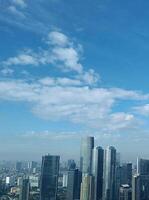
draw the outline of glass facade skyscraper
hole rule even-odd
[[[83,175],[86,174],[91,174],[92,162],[92,151],[94,147],[94,137],[84,137],[83,139],[82,137],[81,150],[80,165],[80,169]]]
[[[82,177],[81,189],[81,193],[80,200],[93,200],[94,198],[94,177],[91,175],[87,175],[87,174]]]
[[[60,157],[58,156],[47,155],[42,157],[41,177],[40,184],[40,200],[56,200],[57,193],[58,181],[59,169],[59,165]]]
[[[103,151],[102,147],[95,147],[93,150],[93,155],[92,170],[92,174],[94,177],[94,200],[102,200],[102,196],[103,184],[103,169],[104,153],[104,149]]]
[[[145,159],[137,158],[137,174],[144,175],[149,175],[149,160],[147,159]]]
[[[111,146],[107,147],[107,148],[105,152],[104,165],[104,173],[103,190],[103,200],[114,200],[116,199],[115,194],[115,190],[116,190],[115,186],[116,170],[116,149],[114,147]]]
[[[68,182],[67,186],[68,184],[67,189],[67,200],[79,200],[80,198],[80,193],[81,181],[82,175],[81,177],[81,172],[77,169],[73,170],[68,171]]]
[[[30,188],[29,179],[27,178],[22,178],[21,180],[20,187],[20,191],[19,200],[29,200],[29,196]]]

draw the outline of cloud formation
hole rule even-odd
[[[25,50],[19,53],[17,56],[8,58],[7,60],[1,62],[2,65],[8,68],[8,67],[19,66],[37,66],[39,67],[44,66],[49,67],[49,65],[55,67],[62,72],[68,73],[70,72],[74,72],[75,74],[74,79],[75,77],[76,81],[80,80],[80,81],[85,83],[91,85],[98,82],[99,80],[99,76],[93,69],[85,70],[85,68],[81,63],[81,59],[82,49],[80,44],[74,44],[74,42],[64,34],[60,32],[57,31],[53,31],[49,33],[47,39],[46,37],[45,43],[49,45],[47,47],[46,49],[40,48],[38,52],[36,52],[30,49]]]
[[[92,68],[88,69],[81,63],[83,50],[81,45],[77,43],[60,31],[51,31],[44,41],[44,46],[48,46],[45,48],[40,48],[36,51],[29,49],[20,52],[17,56],[11,57],[1,62],[4,68],[3,73],[8,72],[15,67],[22,68],[21,74],[25,67],[26,75],[24,79],[20,78],[20,79],[13,78],[7,79],[2,79],[0,82],[0,99],[6,101],[11,101],[26,102],[30,104],[32,113],[41,118],[52,121],[59,121],[63,120],[77,124],[81,124],[86,127],[91,127],[99,130],[104,133],[132,130],[136,129],[140,124],[139,119],[132,113],[129,110],[124,112],[123,109],[114,113],[114,108],[117,103],[122,103],[125,101],[144,101],[149,100],[149,94],[143,94],[137,91],[127,90],[119,88],[103,88],[99,86],[100,75],[95,72]],[[27,79],[27,66],[37,67],[41,69],[44,67],[54,67],[60,71],[60,76],[43,76],[37,78],[33,77],[31,80]]]
[[[3,100],[23,102],[27,102],[31,104],[31,109],[34,114],[44,119],[54,121],[59,121],[64,120],[69,121],[75,123],[82,124],[88,127],[100,128],[103,131],[113,131],[131,128],[135,128],[138,123],[134,115],[129,113],[120,112],[116,113],[112,112],[112,109],[116,102],[124,100],[141,100],[148,99],[148,96],[139,93],[134,91],[124,90],[116,88],[112,88],[108,89],[104,88],[92,88],[73,85],[74,86],[67,86],[63,83],[67,80],[58,80],[60,81],[51,79],[52,80],[41,80],[30,82],[25,81],[21,80],[1,81],[0,84],[0,99]],[[48,82],[51,81],[51,83]]]
[[[145,116],[149,116],[149,104],[144,104],[146,105],[138,106],[134,107],[134,110],[138,113]]]

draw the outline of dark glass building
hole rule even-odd
[[[93,151],[93,155],[92,174],[94,177],[94,200],[102,200],[103,183],[103,169],[104,153],[104,149],[103,151],[102,147],[95,147]]]
[[[42,157],[41,177],[40,184],[40,200],[56,200],[57,193],[58,181],[59,169],[59,165],[60,157],[58,156],[47,155]]]
[[[137,161],[137,174],[144,175],[149,175],[149,160],[145,159],[142,159],[138,158]]]
[[[132,184],[132,163],[125,163],[121,166],[120,171],[120,181],[121,185],[124,184],[128,184],[130,187]]]
[[[68,171],[68,180],[67,185],[68,183],[67,190],[67,200],[79,200],[80,198],[80,193],[81,181],[82,175],[81,177],[81,172],[77,169],[73,170]]]
[[[104,173],[103,190],[103,200],[116,200],[116,149],[114,147],[111,146],[107,147],[107,148],[105,152],[104,169]]]
[[[30,187],[29,180],[28,178],[23,179],[22,177],[20,188],[20,191],[19,200],[29,200]]]
[[[119,200],[132,200],[132,191],[130,186],[126,184],[124,186],[123,184],[120,188],[120,192],[119,190],[120,193],[119,196]]]

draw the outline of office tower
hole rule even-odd
[[[80,165],[80,169],[83,175],[86,174],[91,174],[92,160],[92,151],[94,147],[94,137],[84,137],[83,139],[82,137],[81,150]]]
[[[62,187],[67,187],[68,181],[68,173],[66,172],[64,173],[63,174],[63,180]]]
[[[28,163],[28,168],[30,172],[36,171],[37,166],[37,162],[33,161],[29,162]]]
[[[40,184],[40,200],[56,200],[57,193],[58,181],[59,169],[59,165],[60,157],[58,156],[47,155],[42,157],[41,177]]]
[[[120,179],[121,184],[127,184],[131,186],[132,184],[132,163],[125,163],[121,166],[120,171],[121,176],[120,174],[121,178],[120,176],[121,181]]]
[[[132,191],[130,186],[126,184],[124,186],[123,184],[120,188],[120,192],[119,190],[120,193],[119,196],[119,200],[132,200]]]
[[[16,162],[16,167],[15,165],[16,171],[20,172],[22,168],[22,162]]]
[[[115,194],[116,193],[115,190],[116,190],[115,187],[116,168],[116,149],[114,147],[110,146],[109,148],[108,146],[105,152],[105,156],[104,160],[105,158],[104,165],[104,172],[103,189],[103,200],[114,200],[116,199]]]
[[[81,172],[77,169],[73,170],[68,171],[68,177],[67,192],[67,200],[76,200],[80,199],[80,194],[81,180],[82,176],[81,178]]]
[[[144,175],[149,175],[149,160],[145,159],[142,159],[138,158],[137,161],[137,174]]]
[[[91,175],[85,174],[82,179],[81,188],[81,193],[80,200],[93,200],[94,198],[94,177]]]
[[[140,176],[138,175],[134,175],[132,178],[132,200],[140,200]]]
[[[116,167],[116,172],[115,185],[115,200],[119,200],[119,191],[121,183],[120,182],[121,178],[120,180],[121,175],[120,171],[121,173],[120,169],[121,169],[119,164],[117,162]]]
[[[74,170],[76,168],[76,164],[74,160],[70,159],[72,160],[68,160],[68,162],[67,166],[68,170]]]
[[[92,170],[92,174],[94,177],[94,200],[101,200],[102,198],[103,182],[103,169],[104,153],[104,149],[103,151],[102,147],[95,147],[93,150],[93,155]]]
[[[22,178],[21,184],[20,187],[20,191],[19,200],[29,200],[29,194],[30,190],[29,179],[27,178]]]
[[[132,200],[149,200],[149,175],[135,175],[134,177],[133,175],[132,188]]]

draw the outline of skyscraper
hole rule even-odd
[[[70,159],[69,161],[68,159],[68,165],[67,163],[68,170],[74,170],[76,168],[76,164],[74,160]]]
[[[30,188],[29,179],[27,178],[22,178],[20,187],[20,191],[19,200],[29,200],[29,196]]]
[[[81,180],[82,176],[81,178],[81,172],[77,169],[73,170],[68,171],[68,177],[67,192],[67,200],[79,200],[80,198],[80,194]]]
[[[16,166],[15,167],[16,171],[20,172],[22,168],[22,162],[16,162]]]
[[[94,147],[94,137],[84,137],[83,139],[82,137],[81,150],[80,165],[80,169],[83,175],[86,174],[91,174],[92,162],[92,151]]]
[[[103,182],[103,167],[104,153],[104,149],[103,151],[102,147],[95,147],[93,151],[93,155],[92,170],[92,174],[94,177],[94,200],[101,200],[102,198]]]
[[[94,198],[94,177],[91,175],[86,174],[82,177],[81,190],[80,200],[93,200]]]
[[[143,159],[137,158],[137,174],[144,175],[149,175],[149,160],[147,159]]]
[[[115,197],[115,184],[116,168],[116,149],[114,147],[110,146],[109,148],[108,146],[105,152],[105,156],[104,160],[105,158],[104,165],[104,179],[103,184],[104,182],[103,187],[103,200],[113,200],[117,199]]]
[[[149,160],[145,159],[137,159],[137,175],[135,175],[133,176],[132,189],[132,200],[149,200]]]
[[[58,156],[47,155],[42,157],[41,177],[40,188],[40,200],[56,200],[57,191],[58,183],[59,167],[59,163],[60,157]]]
[[[121,184],[128,184],[130,187],[132,184],[132,163],[125,163],[121,166],[120,171],[120,178],[121,180],[120,179]]]
[[[120,187],[120,191],[119,200],[132,200],[132,191],[130,186],[126,184],[125,184]]]

